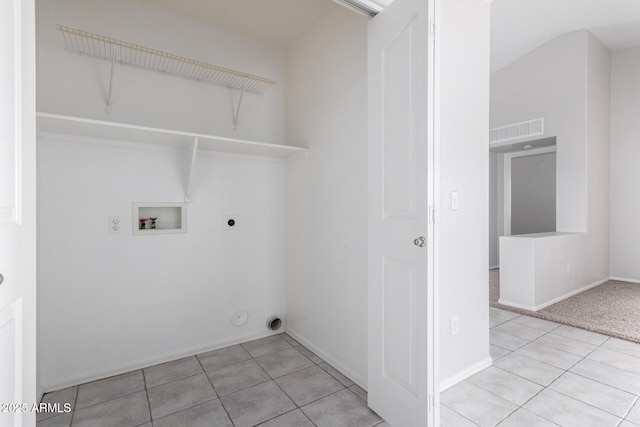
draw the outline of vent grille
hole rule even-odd
[[[517,139],[527,137],[535,136],[544,134],[544,117],[532,120],[491,129],[489,135],[489,143],[498,143]]]

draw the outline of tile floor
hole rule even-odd
[[[365,427],[388,425],[366,406],[366,392],[286,334],[282,334],[166,363],[46,394],[42,401],[46,403],[71,403],[72,411],[66,414],[38,413],[37,427],[50,427],[89,426],[146,427],[253,426],[258,425],[268,427],[342,426]]]
[[[102,426],[133,427],[265,426],[272,427],[338,426],[342,427],[389,426],[366,406],[366,392],[285,333],[46,394],[43,403],[70,403],[74,410],[66,415],[39,413],[37,427]],[[490,308],[490,337],[493,366],[441,393],[441,427],[501,426],[508,427],[548,426],[581,427],[640,427],[640,345],[587,331],[497,309]]]
[[[493,366],[452,387],[441,394],[441,427],[489,426],[520,427],[530,426],[601,427],[640,427],[640,345],[626,341],[531,317],[490,308],[490,338]]]

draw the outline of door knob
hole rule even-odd
[[[2,274],[0,274],[0,285],[2,284],[4,279]]]
[[[420,247],[424,247],[426,244],[426,238],[422,236],[419,237],[415,239],[414,240],[414,245]]]

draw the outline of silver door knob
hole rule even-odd
[[[422,236],[415,239],[414,240],[414,245],[419,247],[423,247],[426,246],[426,238]]]
[[[0,285],[2,284],[4,279],[2,274],[0,274]]]

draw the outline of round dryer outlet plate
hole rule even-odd
[[[239,310],[234,313],[233,314],[230,319],[232,325],[238,327],[245,325],[248,320],[249,314],[247,310]]]

